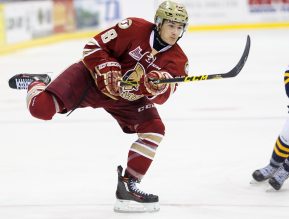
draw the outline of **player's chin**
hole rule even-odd
[[[177,41],[178,40],[174,38],[170,38],[167,43],[170,45],[174,45]]]

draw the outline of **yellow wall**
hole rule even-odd
[[[0,46],[4,45],[5,41],[5,34],[4,30],[5,32],[4,21],[4,5],[0,4]]]

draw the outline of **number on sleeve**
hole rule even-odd
[[[111,29],[101,35],[101,40],[102,38],[103,43],[107,43],[111,40],[116,38],[117,36],[117,34],[115,30],[113,29]]]

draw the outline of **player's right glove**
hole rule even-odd
[[[166,72],[153,70],[145,75],[143,76],[145,77],[141,78],[140,89],[142,94],[148,96],[156,96],[165,92],[166,92],[169,86],[169,84],[156,84],[152,81],[154,80],[163,79],[173,78],[172,77],[169,73]]]
[[[108,93],[114,96],[119,96],[119,80],[120,82],[122,76],[121,73],[121,66],[118,62],[114,61],[106,61],[96,66],[96,79],[97,85],[100,91],[104,93]]]

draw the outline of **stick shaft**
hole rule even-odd
[[[178,83],[183,82],[194,82],[199,81],[216,79],[229,78],[237,76],[244,66],[247,60],[249,54],[251,42],[249,34],[247,37],[245,48],[241,57],[238,63],[229,72],[216,74],[210,74],[194,76],[177,77],[173,78],[156,80],[153,80],[154,83],[157,84]],[[120,86],[133,85],[138,85],[139,82],[133,81],[120,81]]]

